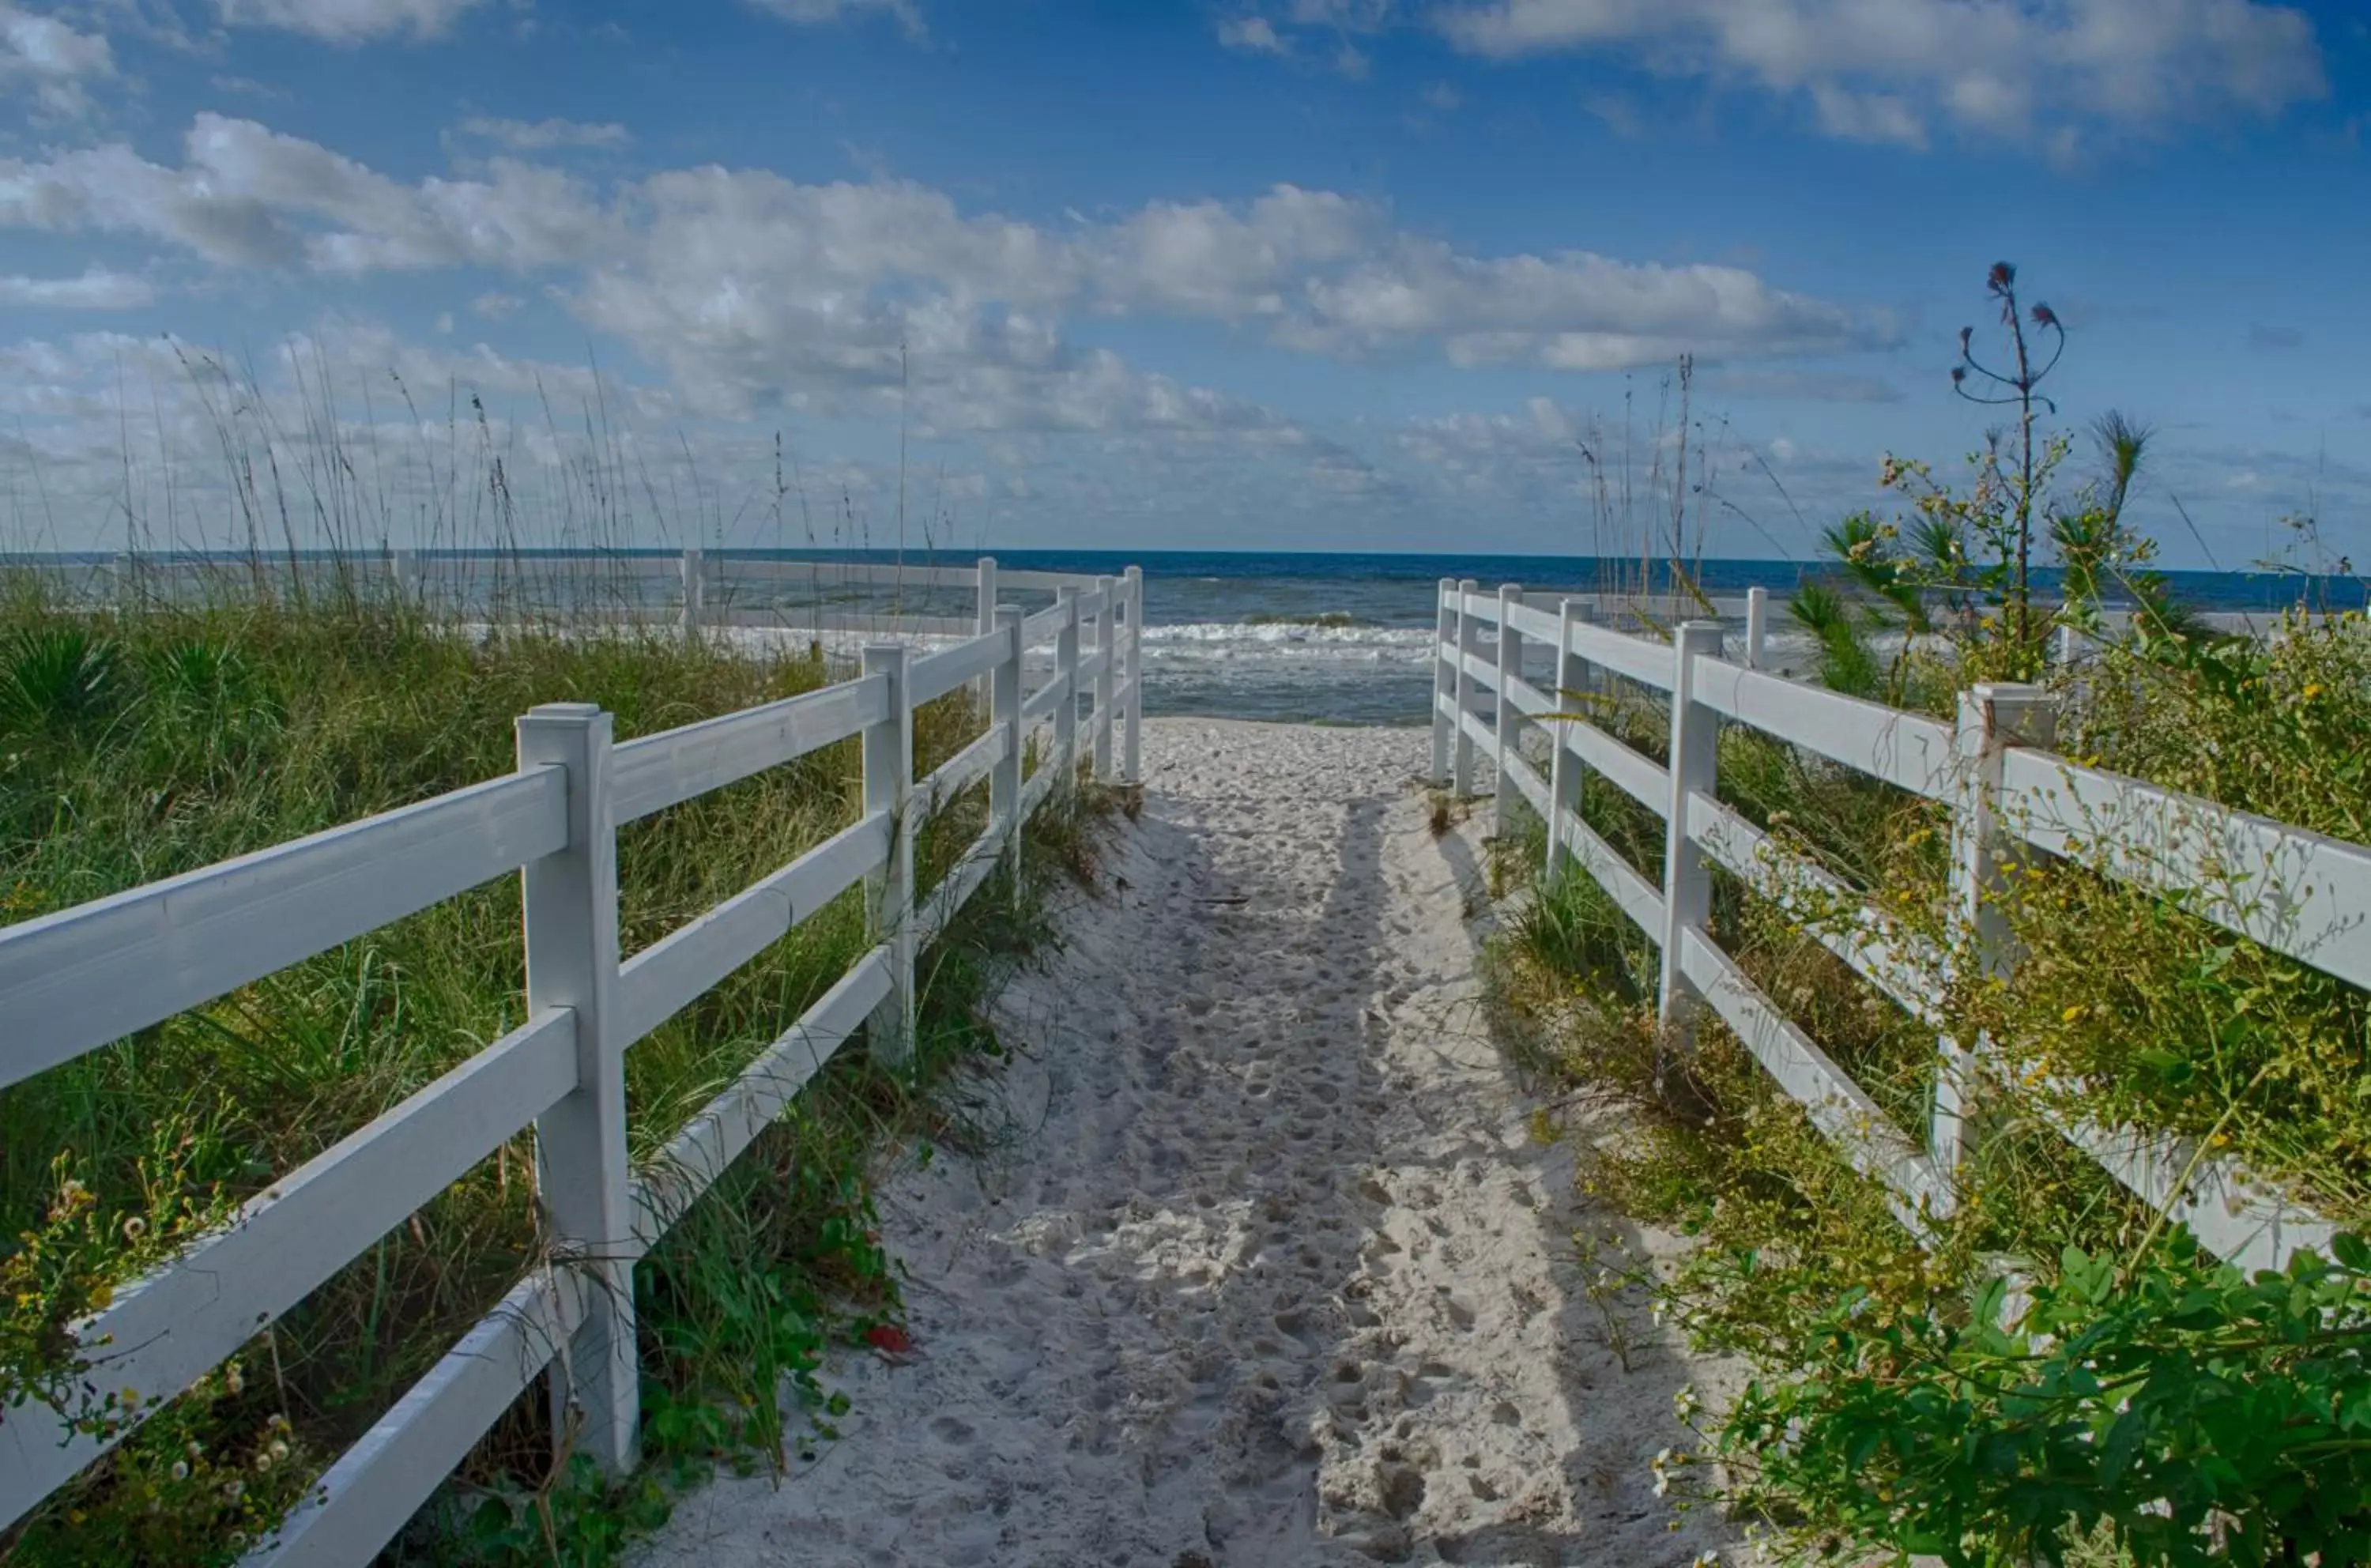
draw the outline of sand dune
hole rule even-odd
[[[856,1404],[844,1436],[785,1480],[721,1480],[687,1499],[642,1562],[667,1565],[1088,1563],[1166,1568],[1377,1562],[1685,1564],[1727,1539],[1709,1516],[1682,1520],[1653,1493],[1648,1457],[1679,1437],[1671,1398],[1691,1374],[1676,1352],[1647,1343],[1622,1370],[1597,1307],[1582,1298],[1571,1235],[1613,1223],[1577,1209],[1567,1156],[1529,1136],[1530,1102],[1486,1033],[1474,975],[1482,824],[1435,837],[1414,780],[1427,748],[1423,733],[1177,721],[1146,725],[1146,810],[1116,836],[1098,891],[1065,912],[1066,948],[1003,996],[999,1020],[1017,1059],[982,1089],[1006,1134],[988,1154],[908,1164],[882,1195],[887,1244],[908,1265],[914,1353],[902,1366],[854,1356],[830,1373]],[[1627,1332],[1654,1338],[1634,1302]]]

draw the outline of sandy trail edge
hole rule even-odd
[[[1169,1568],[1375,1562],[1683,1564],[1730,1538],[1708,1513],[1678,1517],[1651,1490],[1648,1456],[1681,1437],[1671,1401],[1692,1369],[1627,1307],[1625,1373],[1573,1261],[1577,1228],[1665,1255],[1673,1243],[1577,1206],[1568,1152],[1531,1139],[1527,1101],[1486,1032],[1473,972],[1482,872],[1476,824],[1436,838],[1414,779],[1428,746],[1424,733],[1174,720],[1146,724],[1146,810],[1115,837],[1099,893],[1064,912],[1065,951],[1008,989],[997,1010],[1017,1060],[989,1086],[1011,1133],[999,1152],[900,1169],[881,1195],[886,1244],[907,1265],[915,1356],[901,1367],[850,1355],[830,1372],[856,1404],[842,1438],[785,1481],[722,1479],[691,1494],[638,1560],[647,1568],[756,1564],[1090,1563]]]

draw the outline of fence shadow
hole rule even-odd
[[[1554,1387],[1574,1435],[1557,1477],[1572,1520],[1564,1526],[1509,1520],[1429,1538],[1428,1543],[1445,1562],[1681,1565],[1736,1539],[1738,1533],[1708,1508],[1682,1514],[1658,1491],[1649,1460],[1660,1450],[1686,1447],[1691,1435],[1675,1413],[1675,1398],[1702,1376],[1673,1332],[1654,1322],[1638,1276],[1672,1253],[1678,1239],[1642,1228],[1609,1205],[1592,1202],[1579,1191],[1575,1164],[1581,1149],[1623,1135],[1626,1117],[1620,1108],[1572,1096],[1569,1085],[1539,1083],[1521,1070],[1476,995],[1471,1028],[1491,1046],[1490,1068],[1496,1092],[1522,1112],[1552,1104],[1560,1139],[1513,1157],[1534,1165],[1549,1204],[1535,1216],[1542,1248],[1556,1261],[1554,1299],[1543,1308],[1554,1319]],[[1490,875],[1473,836],[1454,832],[1431,836],[1434,853],[1476,914],[1463,926],[1468,951],[1478,972],[1499,918],[1488,896]]]

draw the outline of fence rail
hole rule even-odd
[[[1576,862],[1660,950],[1660,1023],[1683,1039],[1698,1006],[1711,1009],[1856,1168],[1884,1183],[1897,1216],[1920,1233],[1956,1208],[1968,1142],[1960,1108],[1977,1078],[2006,1073],[1987,1042],[1965,1055],[1936,1011],[1934,980],[1962,961],[2007,974],[2016,958],[1992,894],[2014,845],[2084,859],[2117,880],[2177,899],[2184,910],[2354,985],[2371,986],[2371,850],[2052,755],[2050,697],[2038,686],[1977,686],[1950,725],[1757,671],[1764,616],[1752,615],[1745,664],[1727,661],[1718,622],[1684,622],[1668,644],[1592,625],[1596,604],[1567,598],[1551,616],[1510,584],[1486,595],[1473,581],[1440,583],[1432,753],[1434,781],[1472,795],[1477,757],[1497,767],[1499,807],[1524,799],[1546,823],[1548,875]],[[1967,951],[1946,953],[1719,801],[1716,744],[1721,723],[1740,724],[1949,808],[1952,821],[1949,897]],[[1709,865],[1789,909],[1821,914],[1809,931],[1891,1001],[1938,1031],[1938,1058],[1927,1123],[1918,1137],[1897,1124],[1718,948],[1710,929]],[[2189,1226],[2206,1248],[2245,1268],[2280,1268],[2298,1248],[2328,1248],[2332,1223],[2228,1159],[2160,1130],[2060,1119],[2056,1129],[2143,1201]],[[1644,877],[1581,818],[1584,781],[1592,775],[1659,815],[1667,827],[1662,885]],[[1580,699],[1619,679],[1663,695],[1670,707],[1669,763],[1658,763],[1590,721]],[[1525,677],[1525,654],[1535,646],[1549,657],[1556,699]],[[1544,780],[1528,760],[1536,735],[1548,754]]]
[[[571,1417],[562,1438],[614,1471],[634,1462],[638,1421],[630,1266],[860,1030],[888,1066],[908,1060],[916,954],[1016,848],[1021,826],[1090,759],[1099,778],[1134,780],[1139,763],[1141,578],[1006,577],[1058,594],[1054,609],[1031,617],[1000,601],[994,561],[931,580],[978,590],[980,613],[961,641],[919,658],[902,642],[869,645],[862,674],[808,694],[615,744],[607,714],[587,704],[548,704],[520,717],[517,772],[318,835],[0,930],[0,1087],[21,1080],[499,876],[521,872],[527,974],[526,1022],[278,1182],[214,1231],[76,1326],[94,1401],[138,1390],[132,1424],[212,1369],[507,1139],[536,1128],[538,1190],[553,1251],[331,1467],[311,1497],[245,1560],[253,1564],[358,1564],[373,1558],[508,1405],[548,1369]],[[614,847],[617,827],[854,736],[863,740],[864,804],[857,822],[621,963]],[[870,947],[844,975],[639,1171],[628,1164],[622,1059],[631,1044],[856,884],[867,887]],[[29,1402],[0,1422],[0,1528],[16,1521],[122,1437],[73,1432],[63,1413]],[[922,825],[985,778],[989,825],[919,909],[912,847]],[[930,775],[913,777],[913,710],[970,683],[985,693],[986,730]],[[1025,697],[1034,647],[1054,644],[1052,674]],[[1024,783],[1022,766],[1036,732],[1051,724],[1053,742]],[[1092,703],[1081,757],[1080,704]]]

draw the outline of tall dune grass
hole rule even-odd
[[[663,630],[530,623],[467,628],[355,579],[299,597],[258,580],[123,610],[66,602],[23,574],[0,582],[0,921],[15,922],[508,772],[514,716],[540,701],[593,700],[615,713],[620,740],[815,688],[828,672],[807,649],[770,653]],[[1,1300],[17,1398],[43,1345],[142,1264],[522,1021],[523,953],[515,878],[500,879],[0,1093],[0,1235],[16,1299]],[[897,1315],[896,1279],[872,1236],[868,1172],[889,1137],[964,1133],[935,1084],[995,1045],[978,1007],[1033,932],[1043,879],[1081,854],[1077,815],[1054,811],[1036,828],[1035,881],[985,891],[925,960],[919,1088],[899,1087],[846,1050],[638,1270],[649,1448],[663,1460],[740,1455],[762,1464],[813,1431],[775,1417],[776,1378],[791,1378],[820,1431],[836,1403],[814,1378],[826,1346]],[[0,1544],[8,1565],[227,1562],[538,1257],[530,1137],[522,1134],[340,1273],[216,1375],[172,1404]],[[635,951],[855,820],[862,771],[852,740],[621,829],[621,940]],[[867,938],[854,889],[640,1043],[627,1057],[632,1147],[644,1159],[860,956]],[[553,1471],[539,1395],[505,1419],[399,1553],[444,1562],[603,1561],[633,1516],[662,1505],[647,1481],[613,1493],[577,1469]],[[960,693],[917,712],[918,767],[927,771],[977,732],[981,720]],[[926,830],[919,874],[929,887],[986,824],[981,786]],[[18,1404],[7,1420],[40,1421],[39,1404]]]

